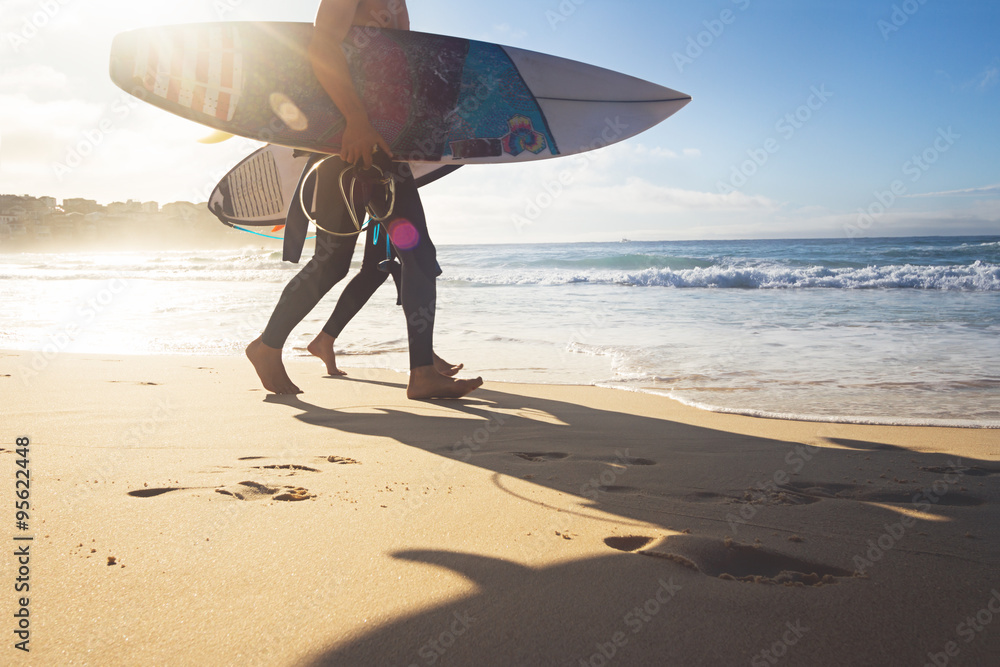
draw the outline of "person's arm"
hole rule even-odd
[[[348,163],[362,162],[366,168],[371,165],[373,149],[377,145],[391,157],[392,153],[387,142],[372,126],[351,78],[348,63],[341,46],[351,28],[360,0],[322,0],[316,17],[313,37],[310,44],[308,54],[318,81],[344,116],[346,123],[342,141],[341,158]]]

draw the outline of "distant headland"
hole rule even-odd
[[[156,202],[139,202],[131,200],[102,205],[93,200],[69,197],[60,203],[54,197],[0,194],[0,252],[39,251],[104,248],[132,249],[138,247],[170,248],[243,246],[258,241],[245,234],[226,227],[208,210],[206,204],[181,201],[161,205]]]

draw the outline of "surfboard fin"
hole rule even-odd
[[[214,144],[223,142],[234,137],[236,135],[220,130],[216,130],[211,133],[199,139],[198,142],[204,144]]]

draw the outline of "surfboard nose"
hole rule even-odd
[[[623,103],[691,100],[689,95],[646,80],[597,66],[511,47],[503,46],[504,50],[515,64],[531,91],[538,99],[571,100],[583,102],[618,102]]]
[[[587,151],[606,146],[636,135],[656,125],[686,106],[692,99],[690,95],[649,81],[596,66],[505,46],[505,50],[530,88],[549,123],[555,140],[562,154]]]
[[[113,39],[111,47],[109,67],[111,80],[121,88],[128,90],[132,85],[137,44],[134,32],[124,32],[116,35]]]

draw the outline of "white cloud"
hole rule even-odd
[[[981,91],[983,91],[995,85],[1000,78],[1000,68],[995,66],[990,68],[989,68],[978,77],[978,81],[976,83],[976,88]]]
[[[962,90],[973,89],[979,92],[983,92],[991,88],[1000,81],[1000,60],[994,60],[994,62],[987,67],[973,78],[961,85]]]
[[[69,87],[70,81],[67,75],[49,66],[37,64],[28,65],[0,71],[0,89],[6,94],[36,92],[40,91],[65,93]]]
[[[659,146],[648,146],[640,142],[631,141],[621,145],[632,152],[635,156],[673,160],[682,159],[693,159],[701,157],[701,150],[696,148],[685,148],[680,150],[680,152],[670,148]]]
[[[0,128],[17,128],[17,132],[4,132],[3,158],[12,157],[27,161],[45,161],[61,148],[77,138],[85,127],[96,123],[102,112],[102,106],[78,100],[62,99],[42,102],[34,100],[22,93],[10,95],[0,93]]]
[[[993,196],[1000,195],[1000,184],[995,185],[955,190],[916,194],[904,195],[905,197],[916,198],[938,197],[961,196]]]

